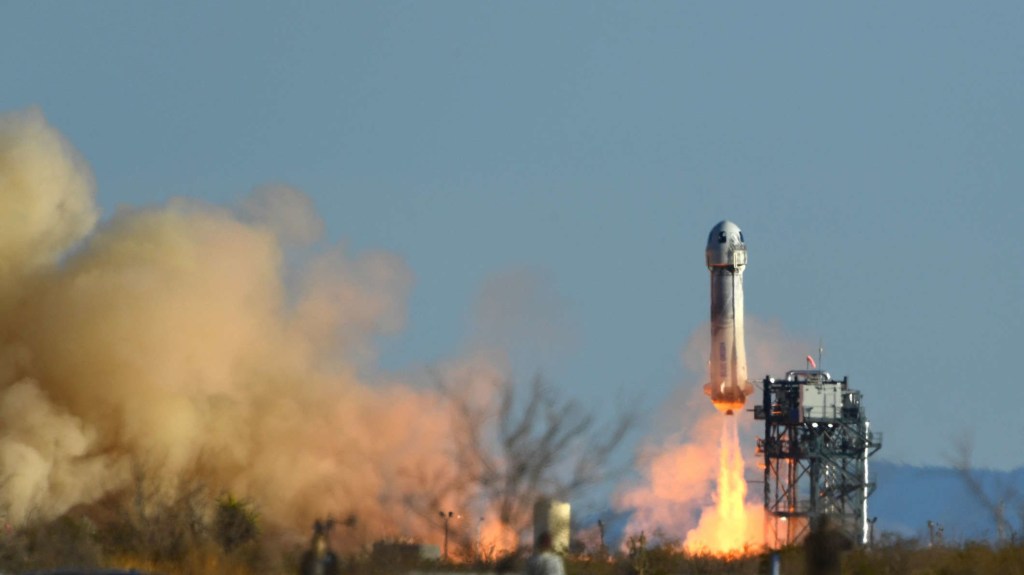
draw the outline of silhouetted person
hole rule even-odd
[[[812,530],[804,542],[807,575],[841,575],[842,553],[852,548],[852,540],[837,528],[832,518],[827,515],[822,515],[812,526]]]
[[[328,533],[334,522],[330,519],[325,522],[315,521],[314,526],[314,532],[309,548],[303,555],[300,570],[301,575],[339,575],[340,571],[339,562],[337,557],[330,548],[328,538]]]
[[[552,548],[552,538],[549,532],[542,532],[537,538],[533,554],[528,560],[526,566],[525,575],[565,575],[565,570],[563,561],[560,555],[554,552]]]

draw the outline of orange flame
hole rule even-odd
[[[684,547],[689,553],[704,553],[729,556],[746,554],[757,549],[763,542],[763,511],[758,505],[746,503],[747,485],[744,476],[744,463],[739,441],[737,417],[724,417],[722,421],[717,488],[713,498],[714,506],[703,509],[698,526],[688,532]]]
[[[736,413],[741,413],[745,404],[745,397],[743,401],[713,401],[713,404],[718,411],[726,415],[732,415]]]
[[[643,532],[659,534],[669,542],[676,536],[684,540],[683,547],[687,552],[727,556],[737,556],[756,551],[763,545],[763,510],[759,504],[746,502],[747,487],[744,477],[744,463],[740,445],[737,416],[724,416],[715,412],[707,414],[694,424],[687,442],[662,450],[652,457],[648,473],[648,483],[631,489],[624,493],[619,502],[620,508],[633,509],[633,514],[626,531],[630,534]]]

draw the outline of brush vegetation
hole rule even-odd
[[[77,510],[54,520],[30,521],[19,528],[6,527],[0,534],[0,573],[18,573],[70,567],[132,569],[147,573],[213,575],[300,574],[300,559],[307,546],[305,536],[288,535],[263,528],[255,504],[226,495],[202,501],[194,494],[147,510],[144,514],[128,500],[104,509]],[[872,548],[855,549],[844,554],[843,573],[859,575],[895,575],[1024,574],[1024,545],[1015,541],[999,545],[973,541],[960,544],[928,547],[914,540],[888,535]],[[771,554],[755,552],[730,558],[685,553],[677,542],[638,534],[628,537],[623,550],[587,549],[577,542],[565,559],[567,575],[626,575],[757,574],[770,572]],[[343,573],[353,575],[383,575],[432,572],[501,573],[520,572],[529,550],[506,554],[471,549],[468,559],[458,562],[419,559],[405,552],[384,553],[366,547],[339,554]],[[781,573],[788,575],[811,575],[804,565],[804,549],[797,545],[780,551]],[[334,534],[335,544],[344,543],[344,531]]]

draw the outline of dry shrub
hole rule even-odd
[[[88,519],[65,516],[51,521],[31,521],[20,529],[5,528],[0,536],[0,570],[17,572],[29,569],[42,569],[69,566],[96,567],[102,563],[102,550],[95,537],[95,528]]]
[[[259,534],[259,515],[250,501],[236,499],[231,494],[226,494],[217,499],[216,513],[214,524],[214,537],[225,552],[231,552],[239,548],[255,542]]]

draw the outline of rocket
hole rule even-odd
[[[737,225],[729,221],[721,221],[713,227],[709,235],[706,250],[706,263],[711,275],[710,324],[711,345],[709,363],[709,381],[703,388],[718,410],[728,415],[743,407],[747,396],[752,393],[753,387],[747,378],[747,371],[744,336],[743,283],[743,274],[747,261],[747,253],[742,232]]]

